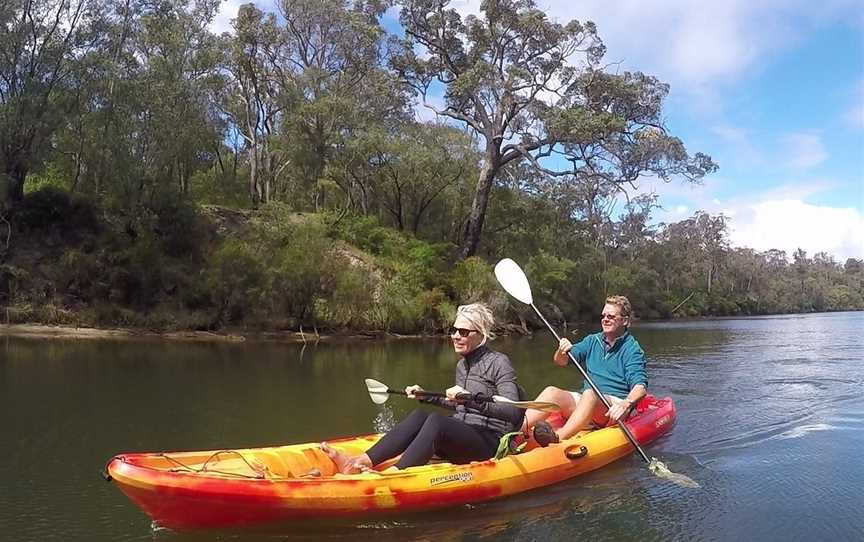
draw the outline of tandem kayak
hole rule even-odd
[[[371,515],[425,510],[495,499],[556,483],[599,468],[632,453],[634,449],[618,426],[591,431],[584,431],[571,438],[544,448],[537,447],[519,454],[467,464],[436,463],[407,469],[346,475],[335,472],[335,465],[316,443],[260,448],[167,453],[124,453],[113,457],[106,466],[106,476],[159,525],[174,529],[195,529],[239,527],[272,522],[325,517],[365,517]],[[671,398],[658,399],[648,396],[641,401],[626,424],[639,444],[647,444],[668,431],[675,422],[676,410]],[[327,441],[333,447],[349,454],[360,454],[378,440],[381,435],[368,435]],[[382,470],[391,465],[392,461],[377,467]]]

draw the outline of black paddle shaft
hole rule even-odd
[[[478,402],[495,402],[492,397],[479,393],[472,394],[470,393],[461,393],[456,395],[455,400],[461,402],[473,401]],[[418,398],[429,397],[433,397],[446,398],[446,394],[441,392],[424,391],[416,391],[413,395]],[[396,390],[388,388],[386,393],[405,396],[409,395],[403,390]]]

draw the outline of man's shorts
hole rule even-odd
[[[600,406],[593,412],[591,423],[597,428],[601,428],[615,425],[618,423],[612,421],[605,415],[606,409],[604,405],[600,402]],[[603,394],[611,406],[612,405],[625,402],[624,399],[607,394]],[[581,393],[570,391],[575,403],[578,403],[581,398]],[[625,419],[632,415],[636,409],[633,408],[634,404],[628,413],[624,418]]]

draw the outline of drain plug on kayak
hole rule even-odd
[[[581,458],[587,455],[588,451],[587,447],[581,445],[577,446],[572,446],[567,448],[564,453],[566,458],[573,460]]]

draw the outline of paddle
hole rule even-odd
[[[530,286],[526,276],[520,267],[512,259],[506,258],[498,262],[494,269],[495,276],[502,287],[512,296],[521,302],[530,305],[559,343],[561,338],[534,304]],[[700,487],[697,483],[687,476],[671,472],[666,465],[656,458],[649,459],[622,419],[618,419],[618,424],[625,436],[640,456],[648,465],[649,470],[658,476],[687,487]],[[586,381],[607,408],[611,408],[611,405],[592,380],[585,369],[576,361],[572,354],[568,352],[570,359],[582,374]]]
[[[548,412],[552,412],[560,410],[559,406],[555,403],[532,401],[514,401],[506,397],[496,395],[490,396],[479,394],[462,393],[457,395],[456,401],[471,401],[500,403],[524,409],[533,409]],[[388,399],[390,395],[398,395],[407,396],[406,392],[402,390],[391,389],[385,384],[373,379],[367,378],[365,382],[371,398],[374,403],[379,404],[385,403]],[[424,397],[438,397],[445,398],[446,394],[439,392],[423,391],[414,392],[414,396],[419,398]]]

